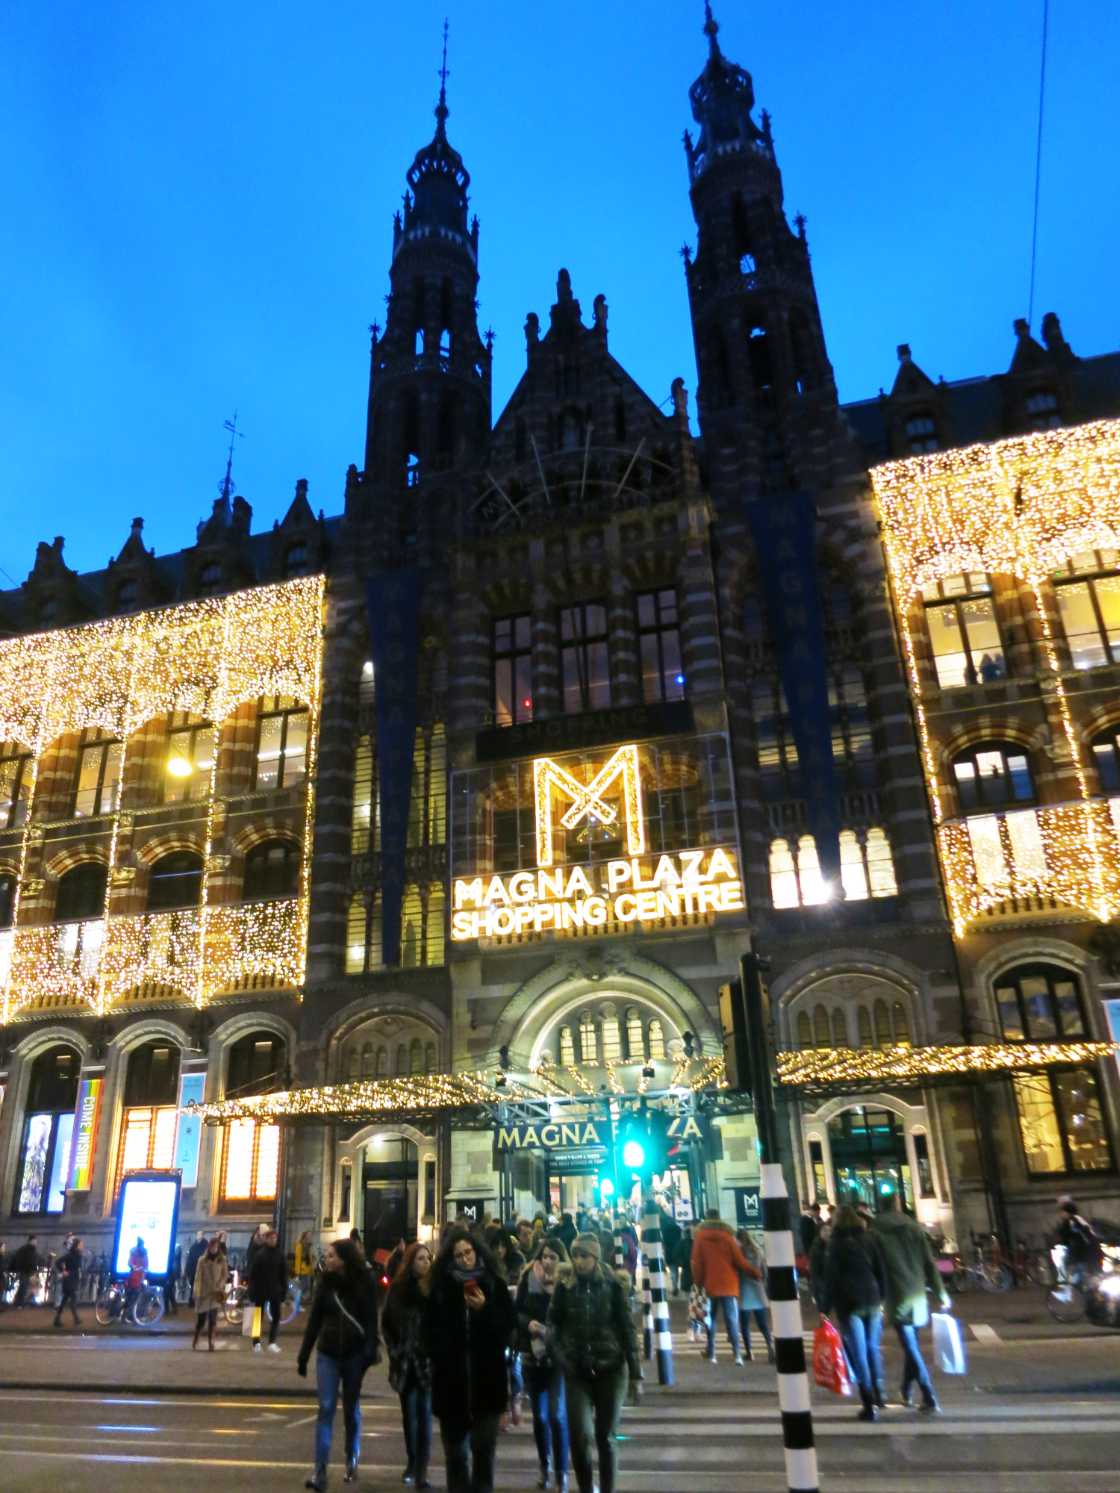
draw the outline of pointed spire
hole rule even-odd
[[[449,75],[447,67],[447,48],[449,24],[445,16],[443,27],[443,43],[441,67],[439,73],[441,84],[437,106],[434,112],[437,119],[436,140],[446,140],[446,122],[449,112],[446,100],[446,83]]]
[[[703,30],[709,39],[709,53],[713,59],[721,56],[718,40],[719,23],[714,18],[710,0],[705,0],[705,22]]]

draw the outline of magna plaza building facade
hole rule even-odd
[[[106,570],[79,575],[45,542],[24,585],[0,595],[0,1233],[108,1240],[119,1179],[136,1167],[182,1171],[181,1231],[224,1226],[236,1241],[280,1210],[286,1234],[430,1235],[453,1212],[596,1202],[598,1158],[562,1127],[500,1153],[492,1125],[443,1119],[408,1101],[452,1073],[513,1082],[551,1072],[576,1098],[667,1090],[719,1072],[721,988],[752,945],[768,959],[775,1043],[797,1081],[780,1086],[792,1173],[802,1198],[879,1200],[897,1189],[930,1227],[1039,1233],[1061,1191],[1095,1212],[1117,1207],[1120,1088],[1106,1041],[1120,1029],[1120,855],[1120,357],[1074,355],[1055,316],[1017,333],[1006,373],[934,383],[903,346],[891,392],[841,407],[824,341],[803,220],[787,221],[769,120],[710,22],[686,146],[687,186],[698,232],[684,267],[699,373],[694,434],[683,381],[649,396],[611,355],[604,295],[586,318],[564,269],[547,320],[526,316],[524,374],[496,420],[490,407],[491,343],[477,328],[479,222],[468,218],[469,172],[448,139],[445,95],[393,226],[387,324],[372,331],[366,450],[336,517],[315,516],[304,482],[274,529],[253,534],[249,504],[226,487],[189,549],[157,556],[139,520]],[[745,1221],[756,1215],[758,1167],[750,1114],[702,1115],[660,1184],[681,1217],[704,1202]],[[358,1082],[395,1094],[392,1118],[326,1119],[322,1091]],[[291,1091],[291,1125],[239,1113],[205,1126],[185,1106]],[[977,1073],[922,1059],[964,1045],[984,1049]]]

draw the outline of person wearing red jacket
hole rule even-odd
[[[740,1277],[744,1275],[760,1280],[762,1271],[747,1260],[730,1227],[720,1219],[718,1209],[708,1209],[703,1225],[696,1230],[691,1257],[691,1267],[694,1284],[705,1291],[710,1302],[707,1326],[707,1359],[715,1364],[715,1319],[717,1306],[721,1309],[736,1365],[743,1365],[738,1316]]]

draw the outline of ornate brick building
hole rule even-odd
[[[1117,1075],[1110,1059],[1076,1060],[1076,1043],[1107,1034],[1116,842],[1108,795],[1119,790],[1114,613],[1120,357],[1076,358],[1051,315],[1038,345],[1023,326],[1006,375],[934,385],[904,348],[891,394],[841,407],[825,345],[803,221],[788,224],[769,122],[710,21],[685,158],[698,237],[684,264],[699,367],[696,438],[680,378],[660,404],[611,355],[604,296],[586,317],[563,268],[547,321],[526,316],[524,375],[495,422],[490,403],[490,339],[477,328],[479,229],[441,91],[434,139],[416,155],[393,231],[387,325],[373,328],[365,460],[349,470],[341,516],[315,519],[302,483],[283,524],[253,536],[248,505],[226,491],[189,550],[159,558],[143,547],[140,521],[108,570],[79,577],[45,544],[24,587],[0,596],[0,875],[5,1101],[0,1117],[0,1205],[11,1229],[107,1231],[118,1176],[137,1164],[182,1166],[185,1229],[220,1218],[238,1234],[283,1198],[288,1234],[361,1228],[371,1242],[435,1227],[450,1209],[591,1199],[597,1160],[577,1146],[529,1145],[503,1161],[490,1131],[427,1121],[277,1127],[246,1118],[199,1132],[181,1103],[288,1089],[464,1072],[560,1075],[576,1095],[663,1089],[720,1057],[719,990],[752,942],[768,956],[778,1044],[818,1064],[788,1105],[790,1148],[804,1195],[904,1193],[925,1222],[954,1231],[992,1219],[1031,1229],[1057,1189],[1116,1196]],[[1054,486],[1090,493],[1092,517],[1022,557],[943,521],[913,529],[920,498],[950,516],[955,494],[989,467],[1010,516],[1045,511]],[[674,1157],[670,1196],[748,1216],[758,1177],[750,1118],[708,1122]],[[930,1047],[1065,1043],[1029,1073],[939,1088],[909,1063]],[[829,1080],[828,1063],[848,1053],[852,1081]]]

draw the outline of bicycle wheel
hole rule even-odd
[[[226,1298],[224,1309],[225,1318],[230,1326],[239,1326],[243,1318],[244,1296],[243,1290],[239,1288],[237,1292],[233,1293]]]
[[[1069,1323],[1082,1319],[1086,1313],[1084,1292],[1077,1286],[1067,1282],[1052,1287],[1047,1293],[1046,1298],[1047,1309],[1055,1320],[1061,1323]]]
[[[989,1292],[998,1293],[1004,1292],[1010,1289],[1012,1284],[1012,1273],[1005,1264],[988,1264],[983,1266],[981,1280],[983,1289]]]
[[[132,1317],[137,1326],[148,1328],[159,1322],[164,1314],[164,1304],[162,1290],[149,1287],[140,1291],[133,1305]]]
[[[102,1293],[97,1297],[94,1306],[95,1318],[100,1325],[105,1326],[114,1320],[119,1310],[119,1298],[115,1291],[110,1290]]]

